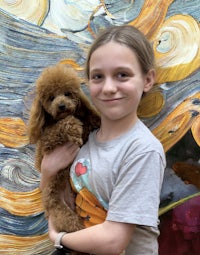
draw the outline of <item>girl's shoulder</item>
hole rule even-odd
[[[129,135],[128,139],[130,142],[131,145],[132,143],[133,148],[139,152],[144,153],[150,151],[155,151],[164,156],[164,151],[163,147],[161,143],[155,136],[149,128],[140,120],[138,120],[136,124],[132,129]]]

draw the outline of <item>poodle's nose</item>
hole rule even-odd
[[[66,108],[64,104],[60,104],[62,105],[59,105],[59,110],[64,111]]]

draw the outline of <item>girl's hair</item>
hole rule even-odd
[[[86,71],[86,76],[89,80],[89,74],[90,70],[89,66],[90,64],[90,60],[91,56],[95,50],[96,50],[101,46],[112,41],[128,47],[135,53],[137,57],[143,72],[144,73],[146,74],[150,69],[154,68],[154,54],[153,49],[150,43],[144,35],[144,34],[134,27],[129,25],[123,25],[119,26],[113,26],[106,29],[102,31],[93,43],[88,53],[86,64],[85,73]]]

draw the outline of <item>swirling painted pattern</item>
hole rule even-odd
[[[26,133],[26,123],[31,99],[28,92],[34,87],[35,81],[44,67],[54,64],[59,61],[64,62],[74,67],[84,82],[83,70],[87,50],[99,30],[110,25],[126,24],[133,25],[141,29],[153,45],[156,57],[157,71],[157,83],[151,92],[144,97],[139,108],[138,113],[143,120],[163,143],[166,152],[183,137],[186,131],[191,129],[193,136],[199,145],[200,120],[199,115],[200,108],[199,103],[200,80],[199,65],[199,42],[200,38],[198,14],[200,6],[199,0],[189,1],[170,0],[122,1],[105,0],[69,1],[61,0],[37,1],[0,1],[0,25],[2,29],[0,40],[0,75],[1,79],[0,86],[0,184],[1,205],[0,214],[1,219],[0,228],[0,253],[9,255],[18,254],[34,255],[39,254],[49,254],[53,248],[47,233],[47,224],[43,211],[39,187],[40,174],[34,168],[34,148],[28,144]],[[187,193],[187,197],[174,202],[159,210],[161,214],[188,199],[191,193]]]
[[[190,16],[186,15],[176,15],[171,17],[164,22],[158,33],[154,42],[154,50],[156,59],[157,69],[157,83],[169,82],[177,80],[182,80],[188,76],[200,67],[200,27],[198,23],[195,19]]]

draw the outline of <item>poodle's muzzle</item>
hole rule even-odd
[[[71,98],[62,96],[63,97],[56,97],[51,104],[51,113],[54,119],[61,119],[66,117],[67,115],[74,114],[74,113],[76,110],[78,103],[78,101]]]

